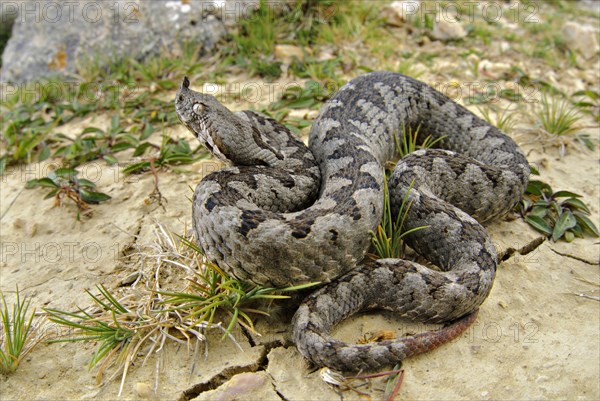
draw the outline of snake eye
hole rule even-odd
[[[200,115],[204,112],[205,108],[205,107],[203,104],[199,103],[195,103],[192,108],[192,109],[196,114]]]

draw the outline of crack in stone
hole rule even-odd
[[[201,393],[215,389],[224,384],[234,376],[241,373],[253,373],[262,370],[260,362],[266,357],[266,353],[258,358],[257,363],[246,366],[235,366],[226,368],[205,382],[198,383],[183,391],[177,401],[188,401],[198,397]]]
[[[278,396],[279,396],[282,401],[289,401],[277,388],[274,382],[271,382],[272,385],[274,390],[277,395]]]
[[[254,364],[246,366],[236,366],[227,368],[215,375],[206,382],[198,383],[183,391],[177,401],[187,401],[192,400],[204,392],[216,389],[224,384],[234,376],[241,373],[252,373],[265,371],[271,379],[271,385],[278,396],[284,401],[289,401],[277,389],[276,383],[272,376],[266,371],[269,363],[268,354],[272,349],[283,346],[282,341],[276,340],[262,344],[257,344],[263,346],[263,351]],[[251,333],[244,333],[248,337]]]
[[[498,255],[498,258],[500,262],[506,261],[510,258],[515,254],[526,255],[534,251],[545,242],[548,238],[541,236],[526,244],[522,248],[517,249],[510,247],[503,252]]]
[[[141,216],[137,222],[137,226],[134,233],[129,235],[133,236],[133,240],[126,244],[125,245],[120,252],[121,258],[126,259],[130,259],[135,250],[138,243],[139,238],[144,222],[145,218],[148,214],[146,213]]]
[[[241,329],[242,334],[245,336],[247,340],[251,347],[255,347],[257,345],[249,330],[245,327],[242,326]]]
[[[599,265],[599,263],[597,260],[596,262],[590,261],[578,256],[560,252],[554,249],[550,248],[552,252],[553,252],[561,256],[570,258],[590,265],[595,266]]]

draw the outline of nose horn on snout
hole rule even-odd
[[[182,88],[188,89],[190,84],[190,82],[187,76],[184,76],[183,80],[181,84],[180,89],[184,89]]]

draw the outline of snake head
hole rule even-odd
[[[230,164],[237,165],[272,165],[284,157],[264,141],[258,129],[247,120],[241,118],[221,104],[214,96],[197,92],[189,88],[191,82],[185,76],[176,95],[175,104],[176,112],[180,120],[214,156]]]
[[[235,132],[236,128],[235,126],[236,116],[219,102],[214,96],[197,92],[189,88],[191,82],[185,76],[176,95],[175,104],[176,112],[179,119],[198,139],[214,156],[224,161],[229,161],[227,155],[227,147],[220,138],[227,134],[227,131]]]

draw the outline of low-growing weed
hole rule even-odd
[[[77,217],[79,220],[80,212],[85,212],[89,210],[89,204],[98,204],[112,198],[109,195],[99,192],[94,191],[96,184],[86,179],[77,177],[79,172],[70,168],[59,168],[47,174],[49,175],[43,178],[30,180],[26,184],[26,188],[30,189],[38,187],[49,188],[50,192],[43,199],[55,198],[55,206],[61,206],[64,199],[70,199],[76,204],[78,209]]]
[[[509,108],[513,105],[508,105],[504,110],[500,111],[495,110],[495,108],[491,107],[478,107],[478,109],[485,121],[498,128],[506,133],[509,133],[513,130],[516,123],[516,114]],[[490,113],[495,112],[496,116],[495,117]]]
[[[399,138],[397,134],[395,137],[395,145],[397,154],[401,158],[419,149],[426,149],[431,148],[442,140],[447,136],[442,136],[435,139],[430,135],[422,139],[419,136],[420,125],[413,131],[411,127],[403,125],[402,129],[402,133]]]
[[[189,144],[186,140],[182,139],[175,140],[166,135],[162,135],[162,144],[158,150],[155,146],[147,142],[143,143],[136,148],[133,156],[140,156],[144,154],[146,150],[152,148],[159,151],[157,156],[148,156],[145,160],[131,164],[124,168],[123,172],[127,174],[139,173],[151,170],[152,166],[158,168],[168,166],[172,166],[190,164],[208,155],[203,149],[201,145],[192,150]]]
[[[16,294],[16,299],[11,312],[2,292],[0,292],[0,296],[2,303],[0,311],[1,319],[0,356],[0,373],[7,375],[15,371],[25,356],[32,351],[35,346],[39,343],[40,339],[35,339],[34,329],[32,326],[35,310],[28,315],[30,301],[27,297],[21,298],[17,287]]]
[[[403,239],[408,234],[428,227],[427,225],[406,230],[404,226],[405,221],[412,203],[408,199],[413,182],[403,197],[397,216],[393,216],[387,182],[387,177],[384,180],[384,209],[381,223],[377,228],[376,232],[370,231],[373,246],[376,258],[405,258],[405,247]]]
[[[325,101],[329,99],[338,88],[335,84],[331,87],[323,85],[315,81],[309,81],[305,83],[304,88],[297,86],[292,86],[286,89],[279,100],[271,104],[269,108],[272,110],[291,109],[318,109]]]
[[[581,111],[590,115],[594,118],[595,122],[600,123],[600,94],[598,91],[586,90],[578,91],[573,94],[571,98],[577,98],[573,104],[581,110]]]
[[[581,117],[577,110],[572,107],[570,102],[566,100],[560,100],[556,99],[550,100],[548,96],[544,94],[541,100],[541,109],[536,113],[542,128],[547,132],[559,136],[565,136],[576,132],[580,129],[575,124]]]
[[[527,223],[540,232],[556,241],[563,238],[569,243],[577,237],[583,237],[585,232],[595,237],[599,237],[599,231],[589,217],[590,211],[581,199],[581,195],[568,191],[554,191],[548,184],[538,180],[530,180],[523,199],[516,205],[515,210],[521,214]]]

